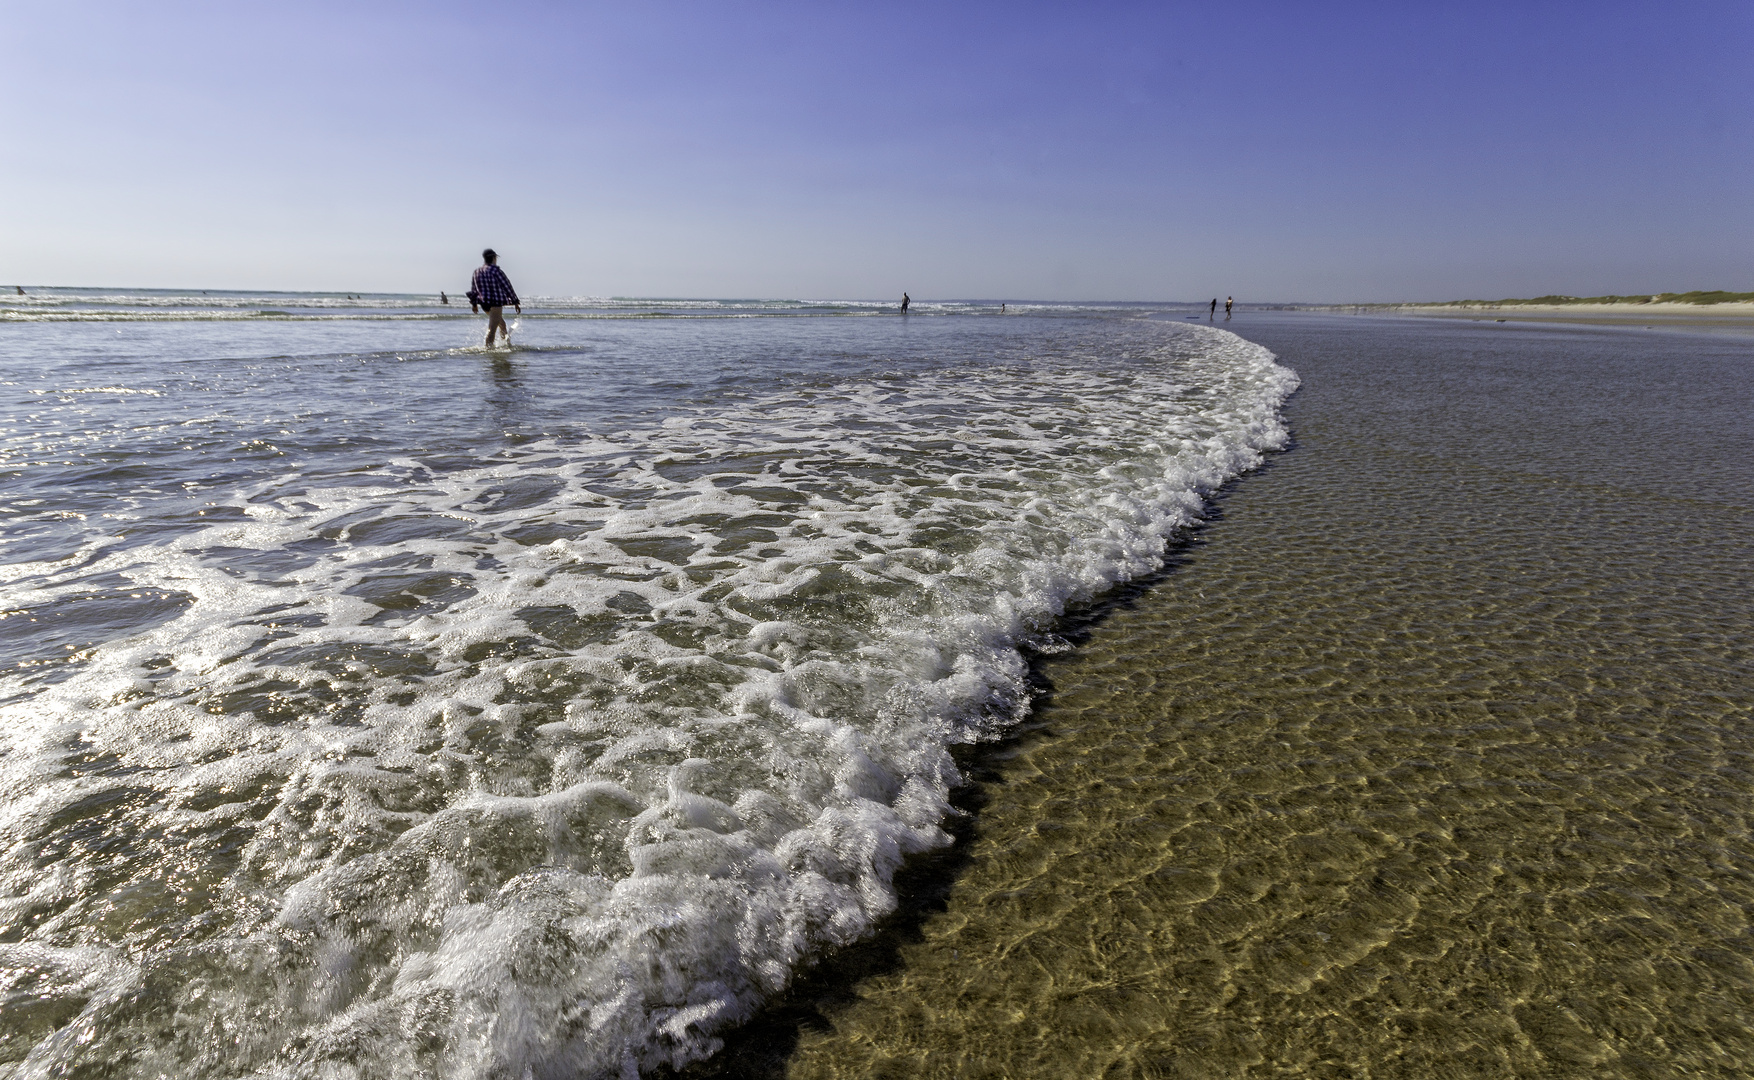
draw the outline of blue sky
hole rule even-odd
[[[421,291],[462,288],[482,246],[495,245],[522,292],[575,295],[1058,298],[1345,301],[1754,287],[1754,4],[888,3],[53,3],[0,0],[0,282]]]

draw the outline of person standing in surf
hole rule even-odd
[[[1217,305],[1217,301],[1215,297],[1210,302],[1209,317],[1209,321],[1214,317]]]
[[[1231,318],[1233,302],[1233,298],[1227,296],[1225,304],[1227,322]]]
[[[907,314],[910,303],[910,298],[905,291],[900,307],[900,313],[904,315]]]
[[[503,306],[511,304],[517,313],[521,314],[521,303],[504,271],[497,266],[497,253],[490,248],[482,252],[483,264],[474,273],[468,295],[472,314],[485,307],[489,318],[485,347],[492,347],[496,331],[500,333],[505,344],[509,346],[509,330],[503,318]]]

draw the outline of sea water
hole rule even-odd
[[[0,307],[0,575],[0,1075],[626,1076],[711,1055],[724,1033],[825,953],[866,936],[895,904],[893,876],[905,857],[944,845],[956,745],[999,735],[1029,707],[1026,655],[1055,648],[1062,613],[1160,565],[1168,541],[1201,518],[1209,494],[1287,441],[1278,409],[1298,380],[1267,351],[1223,330],[1118,306],[917,305],[905,320],[881,304],[540,300],[515,317],[512,349],[483,350],[483,322],[427,297],[36,289]]]
[[[1247,311],[1231,324],[1296,367],[1306,384],[1284,409],[1296,443],[1215,501],[1205,528],[1175,549],[1163,574],[1110,593],[1076,648],[1036,660],[1040,697],[1004,741],[958,751],[972,786],[956,796],[977,814],[951,823],[962,844],[911,862],[886,928],[794,987],[692,1077],[845,1078],[1365,1078],[1376,1080],[1631,1080],[1754,1076],[1754,453],[1754,341],[1691,334]]]

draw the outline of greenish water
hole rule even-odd
[[[1304,378],[1287,411],[1296,445],[1223,495],[1219,514],[1154,583],[1099,612],[1079,648],[1037,664],[1045,692],[1027,729],[979,761],[960,847],[917,870],[886,940],[833,960],[702,1073],[800,1077],[1650,1077],[1754,1075],[1754,685],[1749,633],[1754,609],[1754,346],[1702,337],[1251,313],[1232,328],[1271,349]]]

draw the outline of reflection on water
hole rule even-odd
[[[705,1072],[803,1077],[1250,1077],[1745,1076],[1754,1058],[1754,840],[1754,688],[1748,630],[1754,610],[1754,414],[1746,344],[1582,331],[1513,330],[1253,316],[1236,329],[1276,351],[1306,379],[1288,411],[1299,445],[1226,497],[1223,516],[1152,591],[1107,613],[1081,648],[1040,666],[1052,688],[1028,732],[997,754],[956,882],[939,912],[894,938],[878,973],[851,988],[830,978],[777,1040],[769,1024]]]
[[[501,354],[487,358],[486,365],[491,383],[486,394],[493,426],[511,436],[525,423],[530,415],[538,410],[532,407],[535,403],[510,356]]]

